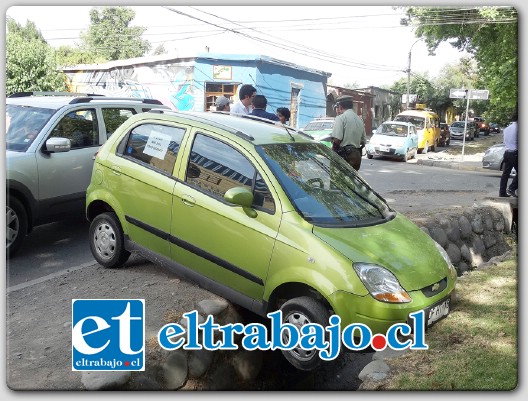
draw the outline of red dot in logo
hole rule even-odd
[[[382,334],[375,334],[377,335],[373,336],[371,343],[373,349],[377,351],[384,349],[386,347],[387,341],[384,335]]]
[[[129,366],[130,364],[130,362],[129,361],[125,361],[125,366]]]

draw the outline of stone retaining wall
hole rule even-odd
[[[246,351],[242,349],[235,351],[187,351],[183,350],[167,351],[160,348],[156,338],[149,338],[146,345],[146,372],[83,372],[82,383],[87,390],[117,389],[122,390],[226,390],[259,388],[253,383],[261,371],[263,363],[262,351]],[[493,257],[506,253],[510,249],[503,235],[511,233],[512,221],[512,211],[509,203],[489,203],[491,204],[449,212],[444,212],[429,216],[409,216],[419,227],[445,248],[460,275],[469,270],[476,268]],[[222,299],[206,299],[195,305],[201,324],[209,314],[213,316],[216,323],[223,325],[229,323],[244,323],[234,307]],[[372,379],[378,372],[363,373]],[[178,322],[183,326],[186,321],[182,319]]]
[[[457,269],[459,276],[469,270],[476,268],[493,257],[506,253],[510,248],[505,240],[504,234],[511,234],[512,224],[512,209],[509,203],[497,203],[489,202],[483,205],[450,212],[443,212],[430,216],[415,217],[409,216],[411,220],[436,241],[446,250],[453,264]]]

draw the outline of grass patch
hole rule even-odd
[[[489,268],[474,271],[458,279],[452,310],[449,316],[432,327],[426,334],[426,339],[429,349],[425,351],[411,351],[399,358],[386,361],[394,374],[385,382],[376,387],[383,390],[466,390],[477,391],[482,390],[507,391],[514,390],[518,383],[518,353],[517,334],[518,312],[517,285],[517,260],[513,257]]]

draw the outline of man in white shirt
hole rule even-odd
[[[518,188],[518,177],[519,173],[518,166],[518,127],[517,125],[518,113],[516,109],[512,117],[510,125],[504,129],[503,135],[504,137],[503,141],[505,146],[503,170],[500,182],[499,196],[504,197],[517,196],[516,192]],[[508,180],[513,168],[515,168],[516,174],[508,188]]]
[[[232,106],[230,110],[231,114],[241,114],[245,115],[249,114],[252,110],[252,100],[256,94],[256,88],[249,84],[245,84],[240,87],[239,93],[239,101]]]

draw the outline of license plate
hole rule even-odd
[[[380,152],[389,152],[390,148],[385,146],[380,146],[379,149]]]
[[[450,310],[450,298],[441,301],[437,304],[425,309],[426,328],[429,328],[438,321],[448,315]]]

